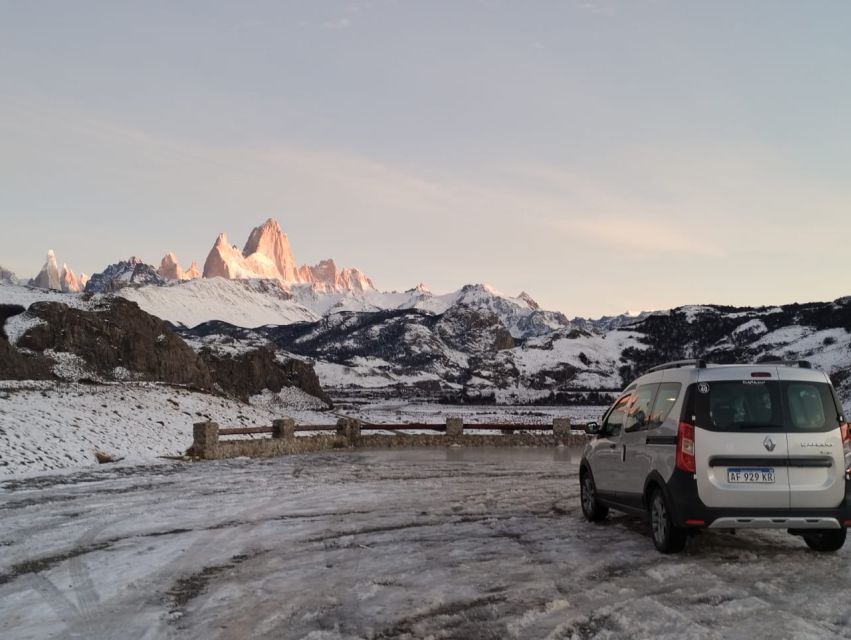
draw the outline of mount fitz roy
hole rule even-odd
[[[253,229],[242,251],[228,242],[227,236],[223,233],[219,235],[204,264],[203,277],[208,278],[220,277],[228,279],[273,279],[285,284],[309,284],[319,291],[365,291],[374,289],[372,281],[358,269],[349,268],[339,269],[333,259],[324,260],[314,266],[298,265],[293,255],[287,235],[281,229],[277,221],[270,218],[262,225]]]
[[[851,299],[760,308],[705,305],[588,320],[542,309],[528,293],[509,297],[484,284],[467,285],[449,294],[435,294],[422,284],[403,292],[383,292],[359,269],[338,267],[332,259],[313,265],[299,265],[287,238],[276,221],[269,220],[252,230],[242,250],[231,244],[223,233],[216,240],[201,270],[195,262],[185,271],[174,254],[166,254],[158,269],[135,258],[108,266],[85,284],[86,295],[38,293],[42,288],[74,292],[82,286],[67,266],[60,272],[53,252],[29,288],[21,286],[11,273],[0,269],[0,302],[25,306],[43,299],[58,300],[78,309],[120,297],[135,303],[143,311],[165,322],[210,364],[218,358],[249,358],[244,366],[255,369],[260,360],[273,372],[273,362],[299,362],[314,369],[323,388],[335,397],[414,397],[449,401],[515,403],[604,403],[640,371],[665,361],[700,356],[718,362],[806,359],[830,374],[845,404],[851,403]],[[13,347],[18,333],[6,326]]]

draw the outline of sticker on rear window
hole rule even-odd
[[[742,384],[751,385],[763,385],[768,381],[764,380],[741,380]]]
[[[709,384],[705,383],[700,383],[698,386],[698,391],[702,394],[707,394],[710,392],[710,388]]]

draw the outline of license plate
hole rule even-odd
[[[771,467],[766,467],[762,468],[727,468],[727,479],[728,483],[758,484],[770,484],[775,483],[775,469]]]

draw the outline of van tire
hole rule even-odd
[[[583,514],[589,522],[601,522],[606,518],[609,512],[609,508],[601,504],[597,498],[596,489],[592,474],[589,470],[583,470],[580,475],[580,501]]]
[[[847,529],[843,528],[839,529],[826,530],[822,531],[804,534],[803,537],[806,543],[812,550],[820,552],[835,552],[842,548],[845,542]]]
[[[661,488],[657,488],[653,491],[649,504],[649,513],[653,542],[659,552],[666,554],[679,553],[684,549],[687,538],[687,529],[680,527],[676,527],[672,519],[670,509]]]

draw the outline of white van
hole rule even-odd
[[[585,432],[596,437],[586,446],[580,469],[582,511],[588,520],[601,521],[611,508],[649,518],[655,545],[663,554],[683,550],[690,529],[780,528],[801,536],[809,547],[818,551],[836,551],[843,546],[851,519],[851,481],[851,433],[830,380],[824,373],[813,370],[808,362],[716,365],[699,360],[675,362],[655,367],[629,385],[603,417],[601,424],[589,423]]]

